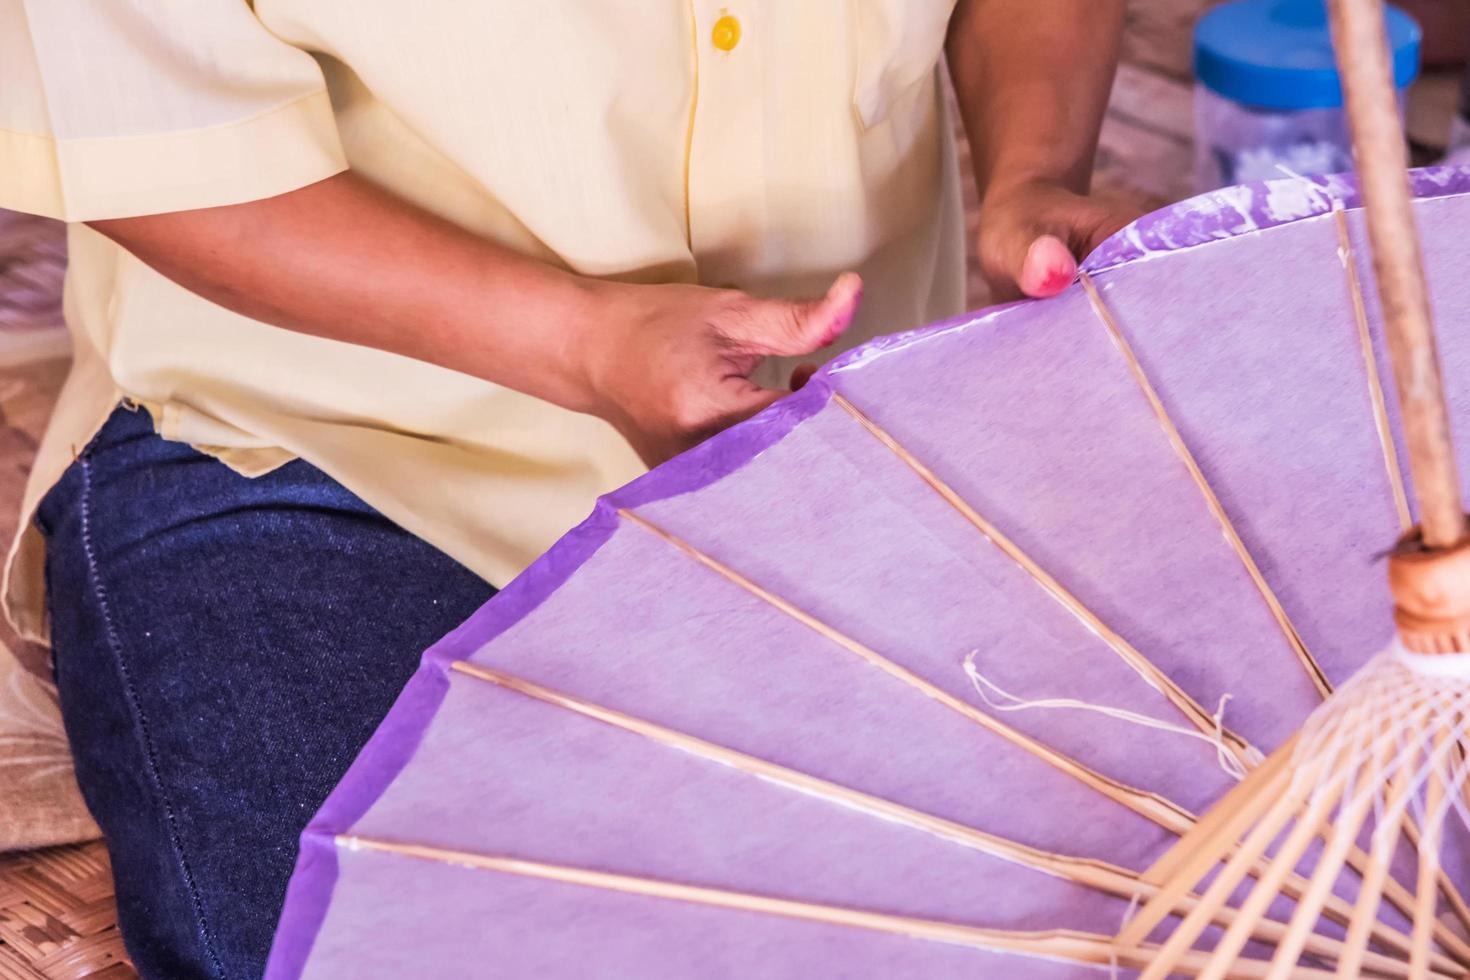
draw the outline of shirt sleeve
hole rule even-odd
[[[245,0],[0,0],[0,207],[76,222],[185,210],[257,200],[290,191],[347,169],[320,66],[309,54],[282,41],[260,23]]]

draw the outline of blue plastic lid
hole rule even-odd
[[[1341,106],[1342,95],[1334,60],[1324,0],[1237,0],[1210,9],[1197,23],[1194,39],[1194,67],[1198,80],[1212,90],[1236,102],[1272,109],[1299,109]],[[1401,90],[1418,75],[1421,31],[1410,15],[1389,5],[1386,20],[1389,43],[1393,49],[1394,82]]]

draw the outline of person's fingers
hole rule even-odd
[[[733,322],[721,327],[728,337],[753,352],[765,356],[798,356],[811,353],[834,342],[850,325],[857,311],[862,292],[861,278],[855,273],[845,272],[837,277],[822,298],[806,302],[794,302],[778,300],[757,300]]]
[[[1136,218],[1138,211],[1121,203],[1102,198],[1091,198],[1059,187],[1029,187],[991,203],[983,213],[978,246],[982,272],[991,287],[993,300],[1000,301],[1024,296],[1045,297],[1060,293],[1075,279],[1078,262],[1104,240]]]
[[[1040,200],[1022,201],[1016,200],[983,214],[978,243],[981,270],[989,287],[992,302],[1004,302],[1028,296],[1053,295],[1065,288],[1075,273],[1075,259],[1068,245],[1069,229],[1065,223],[1055,220],[1045,202]]]
[[[1030,297],[1049,297],[1060,293],[1071,283],[1077,272],[1077,261],[1065,242],[1053,235],[1047,234],[1035,238],[1030,244],[1021,259],[1015,281],[1021,292]]]

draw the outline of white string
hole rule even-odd
[[[1024,699],[1003,689],[981,673],[975,663],[979,650],[972,650],[964,659],[964,669],[976,691],[990,709],[1005,712],[1037,709],[1050,710],[1075,710],[1088,711],[1129,723],[1202,741],[1215,747],[1218,765],[1237,782],[1246,776],[1245,766],[1227,748],[1224,736],[1224,709],[1232,695],[1224,694],[1214,715],[1215,730],[1212,735],[1125,709],[1068,698]],[[1250,748],[1247,756],[1254,765],[1263,760],[1258,750]]]

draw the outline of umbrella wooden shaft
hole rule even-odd
[[[1466,548],[1466,525],[1421,254],[1413,214],[1407,155],[1400,122],[1382,0],[1334,0],[1329,6],[1335,48],[1349,122],[1387,340],[1393,366],[1415,494],[1419,504],[1420,526],[1401,543],[1389,565],[1400,635],[1408,648],[1424,653],[1470,651],[1470,552]]]
[[[1415,492],[1419,502],[1423,542],[1429,549],[1443,549],[1458,543],[1464,535],[1465,524],[1432,321],[1412,207],[1407,154],[1402,133],[1386,35],[1382,0],[1338,0],[1331,4],[1332,25],[1377,282],[1402,413]]]

